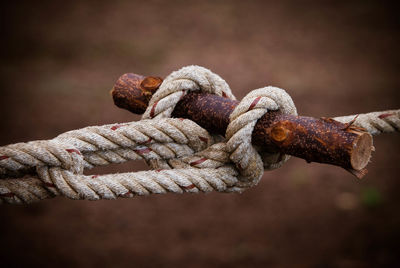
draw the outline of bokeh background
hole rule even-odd
[[[127,72],[164,76],[183,66],[194,64],[204,66],[219,74],[228,82],[239,99],[252,89],[267,85],[282,87],[291,93],[301,115],[328,116],[352,114],[400,107],[399,6],[387,1],[164,1],[8,1],[1,6],[0,112],[1,116],[0,145],[39,139],[49,139],[65,131],[92,125],[138,120],[139,116],[114,107],[109,91],[118,77]],[[157,266],[222,267],[390,267],[399,263],[400,219],[400,155],[400,136],[396,133],[375,137],[376,151],[369,166],[369,174],[360,181],[342,169],[293,158],[281,169],[265,173],[260,184],[240,195],[230,194],[167,195],[93,202],[57,198],[26,206],[0,206],[1,266],[8,267],[27,265],[35,266],[120,267],[124,266],[151,267]],[[143,163],[129,163],[91,171],[104,173],[147,169]]]

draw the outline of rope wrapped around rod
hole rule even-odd
[[[202,67],[196,66],[188,66],[174,72],[165,79],[156,93],[152,96],[141,121],[135,122],[89,127],[64,133],[51,140],[12,144],[0,148],[0,202],[16,204],[28,203],[61,195],[73,199],[82,199],[93,200],[153,194],[215,191],[224,192],[240,192],[257,184],[261,178],[264,171],[280,167],[289,159],[288,155],[255,146],[252,142],[252,134],[258,120],[267,114],[272,112],[284,115],[297,115],[296,107],[288,94],[282,89],[271,87],[260,88],[250,92],[234,109],[230,116],[224,139],[188,119],[170,117],[179,101],[190,92],[199,91],[216,95],[231,100],[236,100],[228,85],[221,77]],[[400,109],[390,111],[335,118],[349,127],[362,127],[374,135],[384,132],[400,131]],[[148,171],[86,176],[82,171],[98,166],[143,159],[153,170]]]

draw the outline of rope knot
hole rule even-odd
[[[240,179],[243,184],[250,186],[257,184],[261,177],[264,170],[268,170],[275,169],[283,165],[290,157],[279,153],[273,153],[261,150],[263,148],[255,148],[251,142],[251,138],[254,127],[257,121],[269,111],[276,110],[281,113],[286,114],[292,114],[297,115],[297,111],[292,99],[286,91],[276,87],[269,86],[254,90],[245,96],[230,116],[230,123],[227,128],[226,134],[227,144],[227,149],[230,153],[230,160],[235,163],[241,175]]]
[[[167,162],[163,160],[154,161],[149,164],[154,168],[203,168],[220,168],[233,162],[240,175],[234,189],[240,189],[247,188],[258,183],[264,171],[278,168],[289,159],[289,156],[265,151],[260,148],[256,149],[251,142],[251,136],[256,122],[266,113],[273,110],[285,114],[297,114],[296,108],[290,96],[282,89],[270,86],[251,91],[239,104],[232,113],[230,117],[230,122],[225,135],[226,141],[210,150],[205,150],[194,155],[180,159]],[[227,83],[220,77],[209,70],[198,66],[188,66],[174,72],[167,77],[153,96],[142,119],[170,117],[172,112],[179,101],[187,92],[199,90],[228,98],[235,99]],[[223,151],[229,156],[226,158],[215,153],[216,147]]]
[[[235,99],[228,84],[221,77],[207,69],[199,66],[189,66],[181,68],[181,69],[170,74],[163,82],[158,90],[152,97],[142,119],[146,119],[170,117],[176,105],[183,96],[189,91],[196,91],[200,90],[206,92],[231,99]]]

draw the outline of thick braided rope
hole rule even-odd
[[[223,142],[215,144],[204,150],[197,153],[193,156],[188,156],[178,159],[160,160],[156,159],[151,161],[154,168],[166,169],[173,168],[210,168],[217,169],[223,167],[233,161],[238,168],[238,171],[241,175],[233,186],[227,188],[225,192],[241,192],[250,187],[258,183],[263,171],[260,159],[255,152],[256,148],[250,147],[251,133],[256,121],[261,117],[269,110],[278,110],[282,113],[289,114],[297,114],[296,109],[290,96],[282,89],[271,87],[267,87],[258,90],[254,90],[247,95],[237,107],[231,116],[231,123],[228,128],[226,137],[231,137],[227,143]],[[400,110],[390,110],[359,115],[353,124],[357,126],[366,128],[372,134],[376,135],[383,132],[399,131],[400,127]],[[283,165],[290,157],[286,155],[274,154],[266,152],[261,152],[264,169],[276,169]],[[343,123],[349,123],[357,116],[353,115],[351,116],[341,117]],[[245,138],[236,134],[240,130],[246,133]],[[391,126],[382,126],[383,123],[375,123],[380,120],[383,120]],[[246,175],[253,179],[246,182]],[[378,127],[368,127],[368,125],[377,125]],[[252,120],[243,119],[244,115]],[[249,161],[250,157],[256,160]],[[236,135],[239,138],[231,138]]]
[[[152,171],[133,172],[118,174],[83,176],[57,167],[53,168],[43,167],[38,168],[38,176],[30,176],[25,178],[0,180],[0,201],[7,203],[28,203],[43,199],[61,195],[74,199],[85,199],[89,200],[106,199],[113,199],[119,197],[131,197],[144,194],[172,192],[176,193],[191,192],[208,192],[214,190],[221,192],[241,192],[249,187],[241,187],[236,169],[230,162],[225,143],[217,143],[194,155],[168,160],[175,169],[159,169]],[[149,190],[142,192],[129,185],[135,185]]]
[[[83,158],[81,152],[72,145],[68,145],[59,140],[53,139],[55,140],[41,141],[34,141],[26,143],[18,143],[2,147],[0,147],[0,175],[3,177],[16,176],[25,174],[29,168],[33,168],[39,166],[58,166],[76,173],[81,173],[83,170]]]
[[[141,119],[147,119],[168,118],[181,98],[190,91],[201,91],[206,92],[234,100],[236,99],[227,83],[218,75],[203,67],[197,66],[188,66],[180,69],[180,70],[173,72],[168,76],[165,79],[156,92],[152,97],[146,110]],[[170,162],[165,159],[152,159],[147,162],[151,168],[155,169],[160,168],[177,168],[173,165],[174,161]]]
[[[151,99],[148,107],[143,115],[142,119],[161,118],[170,117],[172,112],[179,101],[188,91],[197,91],[199,90],[234,100],[235,98],[228,84],[221,77],[207,69],[199,66],[188,66],[182,68],[179,70],[172,73],[165,79]]]
[[[264,152],[260,155],[255,147],[251,144],[251,138],[254,127],[259,119],[266,113],[271,110],[277,110],[281,113],[297,115],[297,110],[290,96],[282,89],[271,86],[254,90],[247,94],[235,109],[230,116],[230,123],[227,128],[226,134],[227,142],[227,148],[230,153],[230,158],[236,165],[240,171],[242,181],[249,182],[249,186],[255,185],[261,177],[265,169],[271,170],[282,166],[289,158],[289,156]]]
[[[101,198],[110,199],[155,193],[177,193],[205,191],[240,192],[257,183],[261,177],[263,169],[273,169],[282,165],[289,157],[260,151],[261,157],[251,143],[251,133],[256,121],[269,110],[278,110],[283,113],[296,114],[296,110],[291,99],[283,90],[271,87],[253,91],[246,96],[232,114],[227,134],[228,141],[212,144],[213,138],[206,131],[189,120],[161,119],[170,116],[176,104],[187,91],[200,90],[234,99],[229,87],[223,79],[204,68],[196,66],[189,66],[173,73],[166,79],[152,99],[144,117],[157,119],[132,123],[91,127],[65,133],[50,141],[41,141],[0,147],[0,175],[14,175],[19,172],[23,174],[30,168],[36,168],[37,175],[16,179],[11,178],[0,180],[0,202],[15,203],[27,203],[46,198],[61,195],[74,199],[96,200]],[[86,176],[81,174],[84,168],[136,159],[142,159],[158,170],[105,175]],[[399,130],[399,110],[368,114],[364,120],[361,114],[354,123],[375,134],[379,131],[390,131]],[[337,118],[347,123],[355,116]],[[172,123],[167,125],[168,120],[176,120]],[[378,120],[383,120],[388,126]]]
[[[171,77],[166,79],[167,83],[162,86],[159,94],[164,99],[157,100],[152,100],[148,114],[152,117],[162,117],[169,116],[170,107],[163,105],[165,99],[172,98],[172,101],[180,101],[173,95],[181,92],[174,87],[185,85],[185,90],[203,90],[204,86],[207,92],[219,92],[219,94],[227,96],[231,92],[226,83],[219,77],[213,74],[208,70],[200,67],[190,66],[172,74]],[[174,168],[183,167],[185,170],[189,168],[192,173],[201,172],[208,179],[216,178],[215,170],[224,170],[233,168],[229,162],[227,150],[230,152],[237,148],[233,145],[227,147],[225,143],[220,143],[209,150],[193,157],[189,156],[184,159],[171,159],[170,162]],[[38,174],[44,183],[44,186],[54,194],[60,192],[64,195],[71,198],[78,198],[81,196],[88,199],[98,198],[97,196],[89,195],[90,192],[85,185],[77,182],[84,180],[85,177],[81,176],[60,168],[50,168],[51,172],[43,172],[42,170],[49,170],[49,167],[38,168]],[[264,96],[257,96],[251,94],[243,100],[236,113],[238,115],[245,114],[239,119],[233,122],[232,129],[241,125],[241,119],[245,118],[249,118],[253,127],[257,119],[271,108],[271,103],[273,103],[272,109],[279,108],[278,104],[274,101],[275,95],[282,95],[281,92],[276,93],[273,88],[268,88],[263,91]],[[256,183],[262,175],[262,164],[261,159],[254,149],[254,153],[258,158],[249,158],[252,162],[247,163],[244,169],[240,168],[242,182],[223,189],[225,191],[240,191]],[[58,136],[65,139],[68,138],[79,138],[73,145],[87,151],[91,149],[80,143],[82,140],[87,141],[87,139],[82,139],[82,135],[76,135],[77,131],[72,135],[68,133]],[[261,167],[257,173],[247,172],[245,170],[252,170],[254,159],[261,163]],[[262,113],[256,118],[247,116],[255,111],[260,111],[260,107],[264,108]],[[257,98],[257,102],[261,101],[258,105],[252,100],[250,106],[248,103],[253,95]],[[148,162],[153,161],[165,162],[166,157],[159,159],[148,159]],[[3,189],[3,196],[9,195],[10,189]],[[158,114],[154,115],[157,103],[160,103]],[[244,133],[242,128],[243,135],[251,136],[251,130]],[[130,173],[130,178],[135,180],[136,173]],[[236,134],[232,144],[237,143],[238,136]],[[242,111],[244,106],[251,107],[246,110],[247,114]],[[242,167],[243,161],[236,165]],[[215,148],[219,148],[219,152],[215,153]],[[250,139],[247,142],[252,148]],[[234,153],[232,159],[237,159]],[[187,79],[190,83],[184,83]],[[169,94],[161,94],[166,91]],[[247,111],[252,109],[255,108],[252,112]],[[249,180],[252,184],[247,184]],[[293,109],[290,106],[288,110]],[[196,170],[190,167],[196,167]],[[257,92],[262,93],[259,89]],[[175,81],[179,81],[178,85]],[[267,103],[268,105],[261,105]]]
[[[160,170],[152,171],[136,172],[96,176],[77,175],[60,168],[51,168],[45,167],[37,168],[42,178],[34,177],[28,177],[16,179],[6,179],[0,180],[0,203],[24,204],[61,195],[76,199],[87,199],[91,200],[104,199],[114,199],[120,197],[132,197],[138,195],[146,195],[154,193],[161,193],[208,192],[214,190],[222,192],[242,192],[250,184],[239,180],[237,170],[230,165],[230,156],[226,143],[216,143],[198,153],[179,158],[172,158],[165,161],[169,164],[163,167],[164,160],[154,159],[156,165],[160,164],[159,168],[177,168],[173,170]],[[366,128],[369,133],[375,135],[385,132],[400,131],[400,110],[390,110],[363,114],[359,114],[353,125]],[[353,120],[356,115],[333,118],[341,122],[347,123]],[[213,176],[208,176],[214,172]]]
[[[338,121],[343,123],[347,123],[351,121],[356,118],[353,124],[357,126],[361,127],[365,129],[372,135],[377,135],[386,132],[391,132],[400,131],[400,109],[398,110],[391,110],[380,112],[373,112],[364,114],[345,116],[337,117],[333,118]]]
[[[77,199],[84,199],[97,200],[98,198],[113,199],[119,197],[129,197],[137,195],[144,195],[152,193],[161,193],[172,192],[177,193],[202,191],[207,192],[215,189],[222,192],[241,192],[248,187],[240,187],[242,182],[236,179],[235,169],[226,165],[230,162],[228,150],[225,143],[217,143],[193,155],[184,157],[177,159],[172,158],[167,160],[169,165],[165,168],[173,167],[177,170],[168,170],[167,174],[177,171],[174,175],[175,181],[169,187],[165,181],[166,188],[161,189],[157,187],[136,186],[140,188],[131,188],[127,185],[137,185],[136,173],[126,173],[101,176],[88,176],[78,175],[74,178],[72,173],[61,169],[52,168],[50,173],[46,167],[42,167],[40,171],[45,179],[41,180],[37,177],[30,177],[15,179],[6,179],[0,180],[0,203],[28,203],[55,196],[62,195]],[[391,127],[383,127],[380,125],[378,133],[376,127],[367,129],[371,134],[375,134],[382,132],[390,132],[395,130],[399,131],[399,126],[400,110],[391,110],[364,114],[360,114],[358,118],[363,118],[362,123],[355,121],[354,124],[361,127],[371,124],[366,118],[371,118],[375,121],[390,117],[390,123]],[[148,181],[155,175],[159,175],[158,180],[162,180],[164,174],[167,170],[159,170],[153,172],[151,177],[144,172],[140,172],[140,182],[144,184],[158,185]],[[219,171],[225,172],[228,171],[235,179],[228,176],[226,180],[217,180],[207,181],[210,177],[204,175],[216,171],[214,179],[219,178],[217,175],[223,175]],[[355,114],[351,116],[334,118],[344,123],[348,123],[355,118]],[[90,190],[85,193],[82,189],[82,183],[86,185],[83,189],[87,189],[92,184],[96,185],[94,193]],[[204,169],[206,167],[212,167],[201,174],[195,175],[197,171]],[[185,179],[195,178],[193,184],[198,186],[194,187],[189,181],[185,181]],[[186,169],[188,176],[182,178],[181,172]],[[73,185],[80,188],[74,190],[70,190]],[[65,177],[64,181],[60,180],[60,176]],[[173,186],[178,185],[179,189]],[[61,187],[64,185],[68,187]]]
[[[247,183],[246,187],[256,184],[261,177],[263,172],[263,161],[251,143],[251,134],[258,119],[262,117],[269,110],[278,110],[283,113],[292,114],[297,114],[296,109],[292,100],[288,94],[283,90],[275,87],[268,87],[256,90],[250,93],[240,102],[231,115],[231,122],[227,129],[226,138],[228,139],[226,149],[230,154],[230,159],[240,171],[242,187],[246,186],[242,183]],[[143,118],[148,118],[169,117],[177,103],[184,95],[187,91],[194,90],[198,90],[232,98],[234,98],[226,82],[221,78],[205,68],[197,66],[189,66],[181,69],[173,73],[165,79],[156,93],[150,101],[149,106],[144,114]],[[270,154],[265,152],[263,155],[265,160],[264,165],[266,169],[272,169],[280,166],[290,157],[277,154]],[[153,160],[148,162],[153,168],[175,168],[180,165],[162,160]]]
[[[227,167],[218,169],[197,169],[191,168],[154,171],[146,171],[95,176],[78,175],[66,170],[59,168],[54,168],[42,167],[39,172],[40,178],[34,177],[0,180],[0,203],[9,203],[14,204],[29,203],[61,195],[73,199],[97,200],[102,199],[114,199],[118,197],[132,197],[138,195],[161,194],[172,192],[172,193],[197,192],[209,192],[214,190],[223,192],[236,183],[237,179],[237,175],[234,168]]]
[[[78,174],[82,173],[83,169],[113,163],[120,163],[130,160],[170,159],[192,154],[209,146],[212,142],[212,138],[208,132],[190,120],[182,119],[162,119],[160,120],[146,120],[122,124],[89,127],[64,133],[51,140],[12,144],[0,148],[0,176],[5,177],[24,174],[29,168],[45,166],[54,167],[60,167]]]
[[[158,92],[150,102],[150,108],[144,116],[145,119],[147,113],[150,118],[160,118],[169,116],[175,105],[187,90],[202,90],[220,95],[220,96],[234,98],[228,86],[225,81],[205,68],[193,66],[189,66],[171,74],[170,78],[164,81],[171,81],[162,85],[163,90],[159,90]],[[209,150],[201,155],[197,156],[188,157],[184,159],[169,159],[171,164],[175,168],[182,166],[186,169],[190,169],[190,173],[196,173],[207,174],[206,179],[212,181],[218,178],[218,173],[222,170],[232,170],[234,166],[229,165],[229,159],[224,151],[215,153],[215,150]],[[88,194],[83,194],[85,187],[77,182],[82,180],[84,177],[69,172],[60,168],[52,168],[53,172],[44,173],[40,171],[48,167],[38,168],[38,174],[44,183],[43,185],[54,194],[61,192],[62,194],[71,198],[79,198],[79,196],[90,199]],[[17,197],[23,193],[15,194],[16,189],[6,188],[7,185],[3,185],[1,196],[8,196]],[[223,191],[241,191],[242,189],[228,183],[228,187],[217,187],[216,190]],[[162,158],[146,158],[148,163],[155,161],[164,163],[169,157]],[[79,140],[73,144],[81,148],[86,148],[84,144],[81,144],[82,137],[79,136]],[[129,173],[124,177],[128,176],[135,180],[136,173]],[[213,149],[218,147],[221,151],[226,145],[221,143],[222,147],[217,145]],[[73,187],[71,189],[71,181],[75,182]],[[204,141],[204,135],[198,138]],[[207,141],[212,140],[212,137],[207,137]],[[66,138],[67,134],[59,136]],[[164,99],[157,100],[158,96]],[[210,158],[206,158],[208,153]],[[70,182],[66,182],[67,177]],[[10,179],[11,184],[14,179]],[[201,188],[200,189],[207,190],[207,188]],[[197,131],[195,135],[199,135]],[[168,164],[167,168],[171,168]],[[76,137],[76,135],[71,136]]]

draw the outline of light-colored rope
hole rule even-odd
[[[143,115],[142,119],[163,118],[170,117],[176,105],[182,97],[190,91],[202,91],[235,100],[235,96],[233,95],[229,86],[221,77],[213,73],[208,69],[198,66],[188,66],[172,73],[166,78],[152,97],[149,103],[148,107]]]
[[[202,67],[196,66],[189,66],[174,72],[166,78],[152,98],[142,120],[138,122],[89,127],[64,133],[51,140],[21,143],[0,147],[0,187],[0,203],[28,203],[43,199],[61,195],[73,199],[99,200],[159,193],[208,192],[214,190],[222,192],[241,192],[259,182],[264,170],[277,168],[287,161],[289,156],[265,152],[251,145],[251,135],[257,120],[270,110],[276,110],[285,114],[297,114],[293,101],[284,90],[272,86],[251,91],[239,104],[232,113],[225,140],[220,141],[195,123],[186,119],[175,119],[169,118],[178,101],[189,91],[199,90],[228,98],[235,99],[228,85],[221,77]],[[365,128],[373,134],[383,131],[399,130],[399,110],[361,115],[353,122],[354,116],[334,118],[345,123],[352,123]],[[96,166],[144,159],[153,170],[147,171],[88,176],[83,174],[83,170]]]
[[[204,149],[212,144],[212,138],[208,132],[190,120],[184,119],[146,120],[122,124],[88,127],[64,133],[51,140],[45,141],[36,141],[25,143],[19,143],[0,147],[0,176],[5,177],[20,174],[30,168],[43,166],[58,167],[78,173],[82,173],[83,169],[113,163],[120,163],[130,160],[170,159],[185,156]]]
[[[118,197],[132,197],[137,195],[162,194],[170,192],[174,193],[195,192],[209,192],[214,190],[222,192],[226,192],[236,184],[237,180],[237,175],[234,168],[206,169],[201,169],[191,168],[155,171],[145,171],[97,176],[92,176],[78,175],[66,170],[59,168],[54,168],[42,167],[38,173],[40,178],[36,177],[29,177],[14,179],[0,180],[0,202],[13,203],[19,204],[32,202],[61,195],[74,199],[96,200],[103,199],[114,199]]]
[[[256,150],[251,143],[251,137],[254,127],[258,120],[266,113],[271,110],[278,110],[280,113],[287,114],[297,115],[297,111],[292,99],[283,89],[270,86],[254,90],[247,94],[235,109],[230,116],[230,123],[226,132],[226,138],[230,141],[226,142],[231,153],[230,159],[242,169],[247,169],[251,172],[252,168],[245,168],[250,164],[252,158],[257,158]],[[272,154],[264,151],[260,157],[262,157],[264,161],[260,159],[256,162],[263,163],[264,169],[270,170],[282,166],[289,158],[289,156],[277,154]]]
[[[340,122],[345,123],[351,122],[354,118],[355,120],[353,124],[357,126],[365,129],[372,135],[377,135],[386,132],[391,132],[400,131],[400,109],[396,110],[389,110],[381,112],[374,112],[363,114],[346,116],[336,117],[334,119]]]

